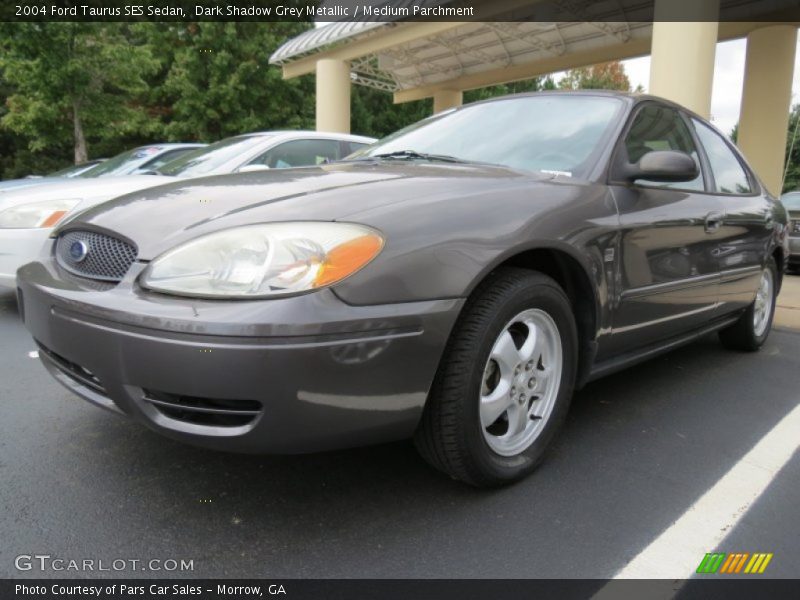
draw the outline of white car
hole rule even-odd
[[[37,258],[53,228],[67,217],[124,194],[167,183],[176,178],[188,178],[276,168],[307,166],[338,160],[376,141],[372,138],[352,135],[301,131],[278,131],[253,133],[227,138],[203,148],[190,151],[156,170],[147,170],[142,174],[109,178],[83,179],[79,177],[61,183],[7,191],[0,196],[0,287],[15,287],[17,268]]]
[[[63,183],[65,179],[74,177],[87,178],[120,176],[134,173],[141,169],[146,170],[159,167],[177,158],[182,154],[188,151],[206,146],[205,144],[191,143],[163,143],[138,147],[102,161],[93,161],[80,166],[72,166],[50,174],[44,177],[31,176],[21,179],[0,181],[0,193],[4,193],[10,190],[34,186],[58,184]]]

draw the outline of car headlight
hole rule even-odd
[[[51,228],[61,221],[80,201],[79,199],[70,199],[66,200],[60,200],[46,201],[16,206],[0,211],[0,228],[11,229],[34,228]]]
[[[140,278],[140,284],[147,289],[173,295],[214,298],[247,298],[280,296],[308,291],[331,285],[355,273],[377,256],[384,244],[384,237],[375,230],[362,225],[332,222],[286,222],[243,226],[206,235],[172,249],[151,262]]]

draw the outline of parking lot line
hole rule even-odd
[[[712,487],[692,505],[671,525],[615,575],[615,579],[639,579],[643,578],[684,579],[692,576],[700,559],[719,545],[770,484],[781,469],[791,458],[800,445],[800,403],[778,423]]]

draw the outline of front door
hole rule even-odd
[[[694,181],[669,184],[637,181],[630,185],[613,185],[612,189],[619,213],[619,225],[616,291],[610,353],[629,351],[665,340],[700,326],[714,316],[719,294],[719,264],[718,260],[719,232],[723,216],[721,203],[715,195],[708,194],[702,171]],[[674,150],[688,153],[700,164],[698,152],[687,122],[677,110],[654,102],[643,104],[633,118],[620,151],[626,153],[629,162],[636,163],[645,153],[656,150]]]

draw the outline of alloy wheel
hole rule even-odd
[[[529,309],[518,314],[505,325],[493,345],[484,369],[480,397],[480,418],[484,439],[492,450],[501,456],[514,456],[526,450],[540,435],[553,411],[560,386],[563,365],[562,344],[558,328],[550,315],[540,309]]]

